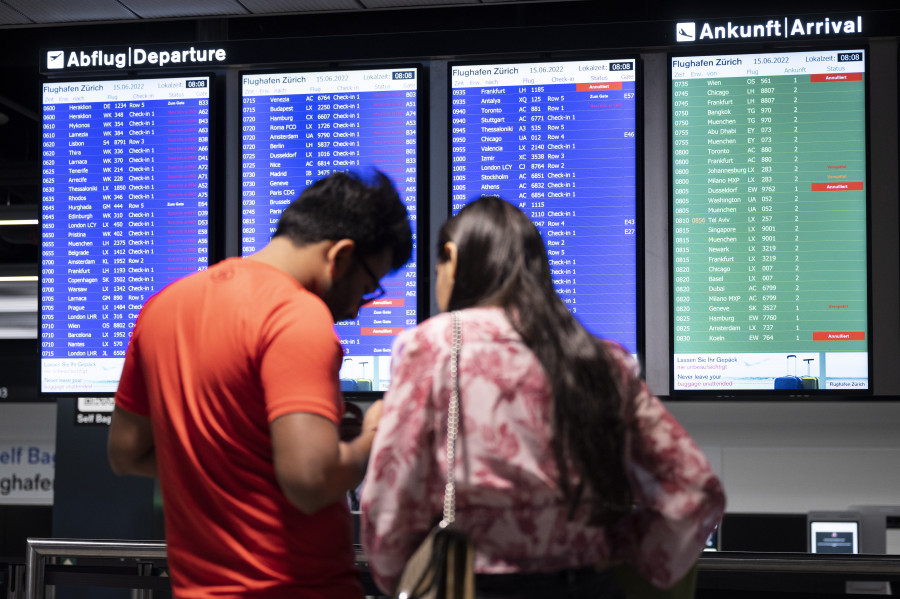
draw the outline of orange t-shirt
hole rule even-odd
[[[175,595],[180,598],[243,597],[334,599],[363,597],[353,560],[352,523],[347,505],[340,501],[309,517],[290,504],[280,489],[274,472],[269,423],[279,416],[294,412],[316,413],[338,424],[344,411],[338,376],[343,353],[326,305],[282,271],[257,261],[233,258],[170,285],[149,300],[139,315],[128,349],[116,399],[118,407],[151,418],[163,496],[168,556]]]

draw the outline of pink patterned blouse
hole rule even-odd
[[[580,509],[570,521],[558,484],[558,472],[551,447],[552,400],[548,381],[540,363],[512,328],[500,307],[463,310],[460,368],[462,418],[457,453],[457,526],[471,534],[476,548],[475,568],[478,573],[542,572],[593,565],[603,561],[629,561],[647,578],[661,587],[672,585],[692,566],[724,509],[725,499],[718,479],[692,439],[637,376],[635,361],[623,347],[609,341],[609,351],[617,358],[623,383],[635,405],[635,416],[629,428],[628,468],[638,508],[611,530],[586,525],[588,509]],[[378,429],[361,498],[361,537],[369,565],[379,587],[392,591],[404,564],[440,516],[446,472],[446,425],[450,386],[449,369],[451,314],[441,314],[400,335],[395,344],[392,363],[392,380]]]

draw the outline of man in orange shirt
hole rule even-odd
[[[361,305],[383,292],[378,280],[407,262],[413,249],[408,214],[394,187],[382,173],[373,186],[345,173],[336,173],[310,187],[284,211],[270,244],[249,257],[228,259],[172,284],[148,300],[138,318],[126,354],[109,435],[109,461],[115,473],[160,476],[169,560],[175,597],[358,599],[364,594],[353,561],[352,524],[345,493],[361,483],[381,409],[379,401],[367,411],[359,437],[345,443],[339,439],[343,405],[338,375],[343,353],[332,322],[355,317]]]

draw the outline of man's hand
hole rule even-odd
[[[127,411],[116,406],[113,412],[108,439],[108,458],[113,472],[119,475],[137,475],[153,477],[157,476],[157,466],[154,441],[151,423],[149,418]]]
[[[362,425],[362,433],[375,432],[380,421],[383,409],[383,400],[377,400],[366,410]]]
[[[358,487],[365,473],[376,429],[381,416],[382,402],[377,400],[368,410],[362,420],[361,433],[350,441],[341,441],[338,427],[326,418],[308,413],[292,413],[279,417],[271,423],[274,461],[276,476],[283,491],[292,503],[307,514],[311,514],[337,501],[346,499],[346,493]]]

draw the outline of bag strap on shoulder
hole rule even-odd
[[[461,320],[459,310],[451,313],[452,321],[452,340],[450,365],[451,391],[448,414],[446,456],[447,466],[447,481],[445,485],[443,508],[443,518],[439,524],[442,529],[451,525],[455,520],[455,452],[459,428],[460,406],[459,373],[459,355],[461,347]]]

